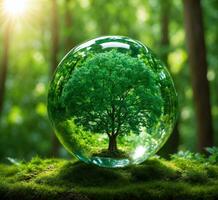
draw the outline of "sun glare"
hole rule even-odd
[[[10,17],[14,17],[15,18],[21,16],[23,16],[27,10],[28,0],[3,0],[3,9],[4,13]]]

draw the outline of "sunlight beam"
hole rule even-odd
[[[5,14],[9,17],[15,18],[20,17],[24,15],[25,15],[26,12],[28,7],[28,0],[3,0],[3,10]]]

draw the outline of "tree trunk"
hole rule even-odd
[[[161,37],[160,46],[161,44],[162,54],[162,58],[166,65],[168,61],[169,45],[170,45],[169,38],[169,22],[171,9],[171,5],[169,0],[165,0],[167,1],[162,1],[160,7],[161,5],[160,19]]]
[[[3,39],[3,50],[2,59],[0,67],[0,117],[3,110],[4,99],[5,93],[5,86],[7,74],[8,68],[8,59],[9,49],[10,43],[11,23],[12,22],[8,21],[5,28]]]
[[[59,34],[58,29],[59,31],[58,14],[57,1],[55,0],[51,0],[51,74],[53,74],[58,64],[58,60],[59,42]],[[57,138],[53,132],[52,134],[52,156],[58,156],[59,149],[59,145],[60,146]]]
[[[117,150],[117,145],[116,136],[110,136],[109,138],[109,142],[108,151],[111,153],[113,153],[117,151],[118,149]]]
[[[207,70],[206,51],[204,37],[204,32],[202,14],[200,0],[183,0],[185,21],[186,36],[189,55],[189,59],[191,75],[193,91],[197,117],[198,148],[202,153],[206,147],[213,145],[213,132],[212,121],[210,100],[209,85],[207,78]]]
[[[71,32],[73,24],[73,22],[72,13],[70,9],[70,5],[72,2],[72,0],[65,0],[65,27],[67,31],[67,34],[65,40],[65,47],[67,51],[67,52],[72,49],[74,45],[73,42]]]
[[[161,55],[162,59],[167,66],[169,65],[168,62],[168,58],[170,42],[169,37],[169,30],[170,14],[172,5],[170,0],[166,0],[166,1],[161,2],[161,14],[160,18],[161,34],[161,39],[160,44],[162,51],[161,50]],[[178,121],[177,121],[174,128],[173,132],[162,149],[160,150],[159,154],[165,157],[169,157],[169,155],[177,152],[179,144],[179,136]],[[170,72],[170,68],[168,68],[169,70]]]

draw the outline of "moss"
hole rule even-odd
[[[139,165],[116,169],[108,169],[86,164],[75,160],[47,159],[41,159],[37,157],[28,162],[17,165],[10,165],[0,164],[0,193],[1,199],[91,199],[107,200],[118,199],[158,199],[182,199],[186,200],[191,199],[218,199],[218,166],[207,162],[200,162],[196,160],[181,158],[177,158],[170,161],[158,158],[153,158]]]
[[[175,166],[171,166],[167,165],[166,160],[165,162],[157,159],[152,159],[154,160],[149,160],[144,164],[132,167],[131,169],[131,173],[133,180],[138,181],[159,180],[174,180],[178,178],[180,173]]]
[[[104,149],[100,151],[93,154],[92,156],[108,157],[117,158],[129,158],[129,157],[126,153],[126,152],[119,149],[116,150],[111,152],[107,149]]]

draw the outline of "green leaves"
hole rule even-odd
[[[74,115],[76,124],[82,125],[85,129],[100,133],[117,134],[133,131],[135,133],[139,133],[140,128],[144,126],[145,127],[152,126],[160,117],[163,104],[163,100],[160,97],[160,92],[156,81],[157,77],[151,69],[143,63],[140,59],[131,57],[129,55],[121,53],[115,50],[96,54],[89,58],[79,67],[75,69],[70,78],[63,89],[62,98],[62,103],[67,109],[68,116]]]
[[[208,157],[209,162],[213,164],[218,163],[218,147],[217,147],[213,146],[215,147],[210,147],[206,148],[206,151],[210,154],[209,159]]]

